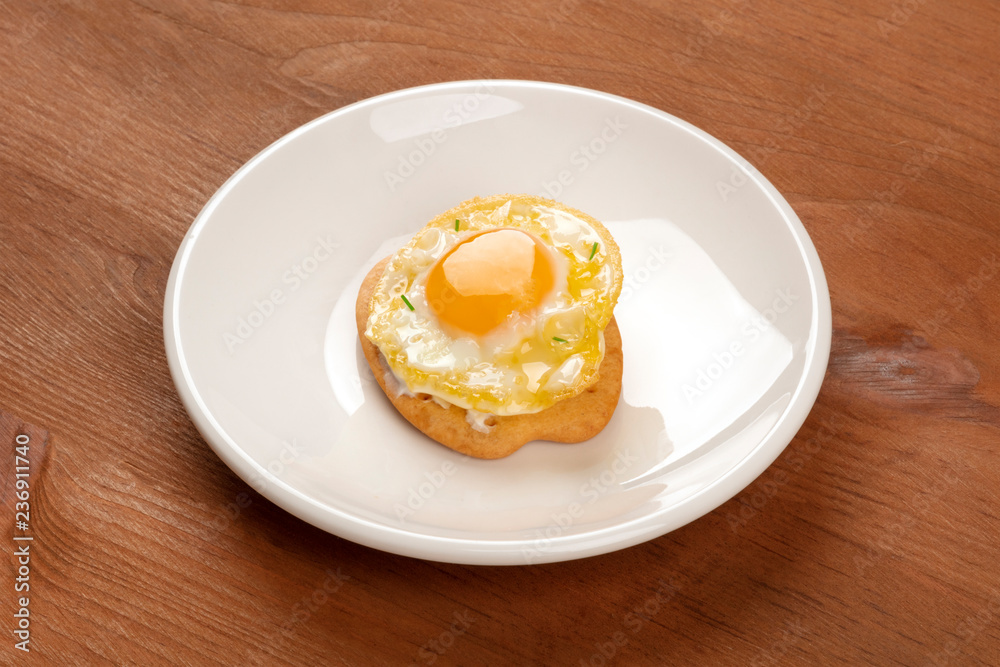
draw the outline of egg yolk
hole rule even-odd
[[[427,279],[426,294],[431,308],[443,323],[467,333],[482,336],[508,321],[516,314],[527,314],[537,308],[552,289],[555,281],[553,262],[548,250],[535,237],[518,230],[503,228],[471,236],[455,246],[432,267]],[[533,246],[525,257],[526,238]],[[480,275],[473,275],[471,266]],[[453,285],[449,277],[459,283]]]

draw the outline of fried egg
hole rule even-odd
[[[366,335],[379,349],[403,392],[429,395],[439,402],[498,416],[535,413],[579,393],[597,381],[604,352],[604,329],[610,320],[623,283],[620,250],[602,224],[587,215],[553,201],[527,195],[502,195],[470,200],[432,220],[391,257],[371,299]]]

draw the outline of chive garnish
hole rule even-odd
[[[460,223],[459,219],[456,219],[455,222],[455,231],[459,231],[459,227]]]
[[[564,339],[559,337],[553,336],[553,340],[563,343],[568,342]]]
[[[598,246],[598,242],[594,242],[590,255],[589,259],[592,260],[596,253]]]
[[[401,294],[400,296],[403,301],[409,309],[411,311],[415,311],[414,307],[405,295]]]

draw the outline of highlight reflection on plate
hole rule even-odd
[[[421,87],[366,100],[319,118],[276,142],[236,173],[208,203],[187,234],[172,268],[165,307],[165,335],[170,366],[182,400],[202,434],[222,459],[259,492],[302,519],[347,539],[396,553],[440,561],[489,564],[552,562],[603,553],[655,538],[714,509],[745,487],[777,457],[804,421],[819,391],[830,349],[830,304],[821,264],[803,227],[784,199],[754,168],[714,138],[659,110],[603,93],[553,84],[516,81],[472,81]],[[353,311],[360,281],[373,264],[399,247],[430,218],[472,196],[521,191],[559,199],[604,221],[622,249],[626,284],[615,312],[624,340],[623,399],[602,434],[577,446],[535,441],[506,459],[482,462],[450,451],[417,432],[397,414],[372,378],[358,344]]]

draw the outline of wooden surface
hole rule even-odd
[[[18,2],[0,2],[0,397],[5,525],[14,531],[14,449],[17,433],[31,441],[30,654],[15,649],[17,544],[4,537],[2,664],[659,665],[1000,665],[1000,378],[999,5],[991,0],[800,2],[687,1],[661,4],[579,1],[498,3],[238,2]],[[166,365],[161,325],[166,276],[182,236],[206,200],[241,164],[282,134],[328,111],[370,96],[419,84],[479,77],[539,79],[581,85],[633,98],[691,121],[743,153],[785,194],[813,238],[827,272],[834,310],[833,351],[825,384],[807,422],[779,460],[745,491],[709,515],[662,538],[618,553],[560,564],[504,568],[443,565],[389,555],[347,542],[297,520],[252,491],[209,450],[181,406]]]

